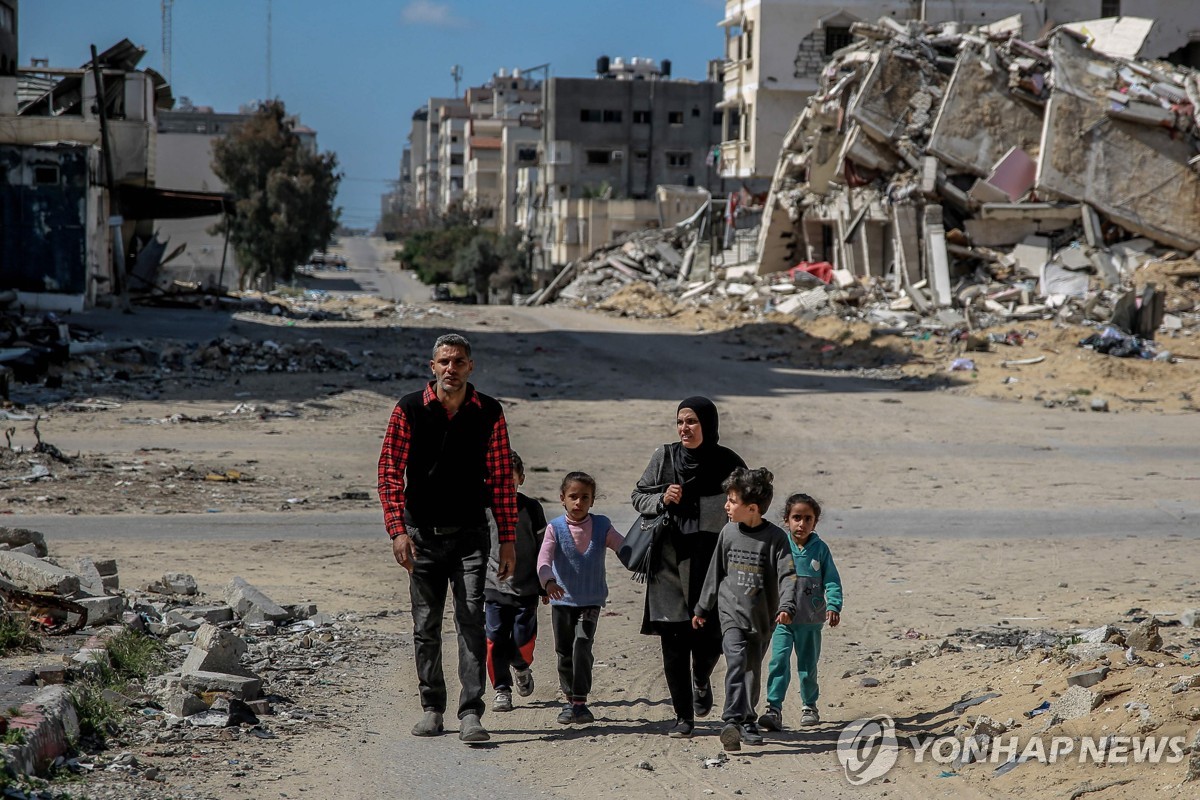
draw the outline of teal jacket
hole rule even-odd
[[[829,549],[817,533],[813,532],[803,548],[799,547],[789,534],[788,539],[797,573],[797,623],[819,624],[816,619],[806,619],[800,604],[820,610],[820,605],[824,605],[826,610],[840,613],[843,602],[841,579]],[[823,597],[805,597],[806,586],[812,594],[822,593]],[[821,612],[816,615],[823,624],[825,613]]]

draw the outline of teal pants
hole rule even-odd
[[[807,706],[816,707],[819,697],[818,673],[817,668],[822,642],[822,624],[777,624],[771,638],[771,652],[767,680],[767,702],[769,707],[782,709],[790,680],[791,655],[794,649],[796,655],[796,665],[802,703]]]

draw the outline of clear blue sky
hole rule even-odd
[[[722,55],[723,39],[717,23],[723,15],[724,0],[273,0],[271,91],[318,134],[319,148],[337,153],[344,177],[338,197],[346,224],[368,227],[378,218],[380,196],[396,178],[412,112],[430,96],[452,95],[451,65],[463,66],[463,86],[483,84],[498,67],[527,68],[550,61],[552,76],[590,76],[598,55],[671,59],[675,77],[703,79],[708,60]],[[267,0],[175,0],[172,50],[174,94],[229,112],[267,96]],[[88,61],[91,43],[101,51],[126,37],[148,51],[141,65],[162,70],[161,0],[21,0],[19,10],[20,61],[27,66],[31,57],[48,57],[52,66],[77,67]]]

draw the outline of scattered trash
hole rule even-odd
[[[1049,701],[1043,701],[1040,705],[1028,711],[1024,712],[1024,716],[1029,719],[1040,715],[1049,711],[1051,705]]]

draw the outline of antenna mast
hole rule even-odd
[[[161,0],[163,68],[165,80],[170,83],[172,79],[172,47],[173,29],[172,12],[174,0]]]
[[[267,37],[266,58],[267,100],[272,99],[272,0],[267,0]]]
[[[454,81],[455,87],[455,96],[457,99],[459,92],[459,85],[463,75],[463,71],[461,65],[456,64],[451,68],[450,73]]]

